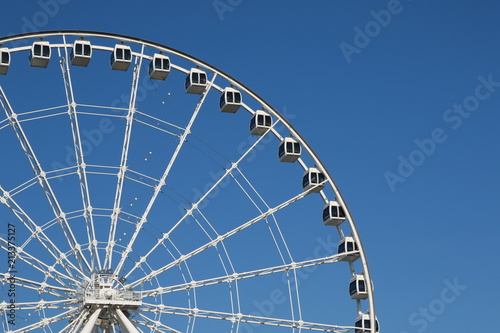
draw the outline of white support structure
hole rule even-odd
[[[198,254],[237,233],[262,220],[289,205],[307,196],[314,189],[310,189],[305,191],[274,207],[269,209],[263,213],[237,227],[213,240],[184,255],[164,266],[148,274],[132,283],[126,285],[125,288],[133,288],[155,277],[169,269],[177,265]]]
[[[77,241],[63,211],[53,191],[47,178],[46,172],[42,168],[24,132],[22,127],[5,94],[2,87],[0,87],[0,104],[4,110],[27,157],[35,173],[38,178],[56,218],[57,218],[60,225],[67,240],[74,252],[80,267],[80,271],[86,270],[90,270],[90,266],[81,249],[80,245]]]
[[[166,287],[143,291],[143,296],[145,297],[185,290],[207,286],[222,283],[228,283],[243,279],[289,271],[313,266],[337,262],[344,256],[351,253],[350,252],[339,255],[335,255],[319,258],[283,265],[265,268],[257,270],[223,276],[197,281],[193,281],[182,284]]]
[[[80,332],[81,333],[90,333],[94,332],[95,326],[99,316],[102,310],[101,308],[97,308],[92,314],[89,318]]]
[[[127,164],[132,130],[132,126],[134,119],[134,115],[136,111],[136,103],[138,86],[142,64],[144,49],[144,44],[141,50],[141,56],[136,58],[129,103],[128,113],[126,117],[127,121],[126,125],[119,171],[118,174],[118,178],[114,202],[113,212],[111,220],[110,229],[108,240],[108,244],[106,248],[106,256],[104,264],[105,268],[110,269],[112,265],[113,250],[115,243],[115,239],[118,217],[120,213],[121,201],[125,176],[126,171],[127,173]],[[119,272],[119,268],[115,271]]]
[[[191,133],[191,129],[195,121],[208,93],[218,74],[214,74],[211,81],[208,84],[199,100],[189,121],[189,122],[180,138],[175,150],[159,182],[155,187],[153,195],[150,199],[148,204],[138,223],[132,236],[124,251],[122,252],[122,256],[116,268],[115,272],[119,272],[124,264],[128,254],[132,251],[132,247],[143,225],[147,220],[150,211],[160,192],[162,187],[166,184],[166,180],[174,163],[175,162],[180,151],[186,141],[187,136]]]
[[[57,263],[63,267],[68,275],[67,278],[74,279],[74,273],[69,269],[72,268],[83,275],[79,268],[76,267],[48,236],[46,236],[42,228],[33,221],[7,192],[0,186],[0,192],[2,195],[0,202],[6,205],[21,222],[25,226],[50,254],[55,259]],[[18,252],[17,255],[22,257],[23,255]],[[48,271],[52,271],[51,270],[47,265]]]
[[[93,215],[86,170],[86,164],[84,159],[84,155],[82,147],[82,142],[76,107],[76,103],[72,83],[69,61],[68,49],[64,48],[65,55],[62,57],[59,50],[60,63],[68,106],[68,113],[70,120],[73,139],[73,143],[79,180],[85,219],[87,230],[87,237],[89,242],[89,246],[91,254],[91,270],[94,270],[95,266],[95,261],[97,261],[98,270],[102,268],[96,246],[96,236]],[[63,35],[64,43],[66,44],[65,38]]]
[[[125,315],[121,310],[120,308],[117,308],[114,310],[117,315],[117,319],[124,333],[139,333],[138,329],[134,326],[134,325]]]
[[[260,324],[269,326],[284,327],[295,329],[327,332],[336,333],[345,333],[352,332],[355,326],[347,326],[331,325],[320,323],[306,322],[301,320],[297,321],[285,319],[265,317],[238,313],[232,313],[217,311],[209,311],[196,308],[195,309],[167,306],[162,304],[158,305],[150,304],[143,304],[147,307],[156,312],[194,317],[205,318],[235,322],[254,324]]]
[[[246,325],[264,325],[266,330],[301,332],[305,330],[335,333],[377,333],[373,285],[365,253],[353,218],[333,179],[310,146],[281,113],[247,87],[217,68],[185,53],[157,43],[122,35],[87,31],[48,31],[0,38],[0,45],[7,45],[9,60],[30,52],[35,40],[42,40],[50,54],[58,53],[60,68],[48,68],[37,73],[58,76],[61,69],[65,98],[46,99],[46,105],[37,108],[38,99],[33,98],[13,109],[4,91],[0,86],[0,105],[7,116],[0,119],[0,135],[5,153],[10,153],[12,143],[20,145],[6,165],[0,181],[0,217],[9,224],[9,234],[0,234],[0,249],[9,258],[9,267],[0,273],[0,282],[22,298],[0,302],[0,330],[9,333],[57,332],[64,333],[163,333],[198,332],[212,326],[216,331],[243,332]],[[101,66],[71,67],[88,63],[91,55],[83,62],[71,63],[69,53],[77,45],[86,44],[99,53],[113,53],[116,47],[128,50],[126,68],[133,59],[133,73],[108,71],[110,78],[127,78],[128,86],[120,101],[124,106],[107,105],[106,94],[119,86],[100,77],[106,72],[83,73]],[[274,317],[249,312],[242,300],[260,283],[278,283],[287,301]],[[289,236],[300,237],[304,235],[338,234],[341,241],[349,239],[351,245],[334,254],[336,243],[323,254],[303,258],[305,248],[294,247],[298,242],[290,243]],[[108,119],[118,119],[123,125],[100,147],[113,149],[116,157],[101,149],[91,155],[87,142],[90,126],[105,124],[114,125]],[[323,274],[339,267],[348,276],[340,287],[331,283],[307,285],[300,275],[320,265],[335,265],[318,271]],[[142,71],[142,64],[160,56],[169,60],[168,81],[151,81]],[[279,151],[279,143],[294,141],[299,147],[283,163],[268,164],[266,147]],[[205,73],[203,85],[196,92],[199,96],[183,93],[184,78],[192,70]],[[237,115],[217,112],[218,95],[238,91],[238,102],[228,113],[240,109]],[[22,89],[43,97],[64,92],[27,79]],[[38,149],[37,142],[46,132],[61,130],[61,145]],[[328,303],[339,307],[340,326],[327,315],[311,316],[311,311]],[[345,212],[345,217],[330,210],[326,228],[321,222],[321,208],[332,202]],[[311,169],[325,180],[308,178],[309,186],[300,192],[300,174]],[[366,291],[349,296],[348,285],[362,275]],[[242,124],[259,115],[268,117],[264,121],[254,118],[253,136],[248,136],[248,127],[233,126],[231,118]],[[324,303],[323,287],[345,290],[345,300],[341,293]],[[288,223],[298,209],[303,214],[311,212],[311,222]],[[5,71],[1,85],[17,84],[16,71]],[[247,240],[259,242],[261,234],[249,234],[254,231],[263,233],[266,244],[239,244]],[[9,320],[12,302],[20,319],[15,324]],[[94,90],[94,82],[97,94],[74,91],[79,85]],[[203,187],[191,200],[190,191],[195,182]],[[290,168],[301,169],[296,178],[288,179]],[[303,294],[303,290],[319,292],[318,299]],[[345,318],[343,306],[348,302],[353,308]],[[56,162],[66,153],[66,166]],[[262,249],[258,254],[244,246]],[[225,209],[229,202],[235,214]],[[359,317],[349,319],[355,309]],[[316,212],[314,200],[321,201]],[[164,79],[165,73],[151,77]],[[257,155],[257,163],[247,166]],[[205,297],[221,298],[205,302]]]

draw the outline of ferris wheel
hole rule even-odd
[[[126,332],[295,332],[310,331],[372,333],[379,331],[374,302],[373,286],[363,247],[350,211],[328,171],[301,135],[292,126],[288,119],[301,116],[283,108],[279,111],[247,87],[224,72],[188,54],[160,44],[129,36],[89,31],[48,31],[0,38],[0,162],[0,233],[2,294],[0,298],[0,321],[3,332]]]

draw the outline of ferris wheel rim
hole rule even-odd
[[[266,109],[270,111],[277,119],[287,127],[293,137],[299,140],[300,142],[315,162],[315,167],[319,168],[325,175],[328,183],[331,187],[335,194],[335,199],[343,206],[352,231],[352,235],[359,247],[360,257],[363,267],[363,273],[369,282],[367,286],[371,327],[375,328],[375,308],[372,281],[365,252],[356,225],[348,207],[339,189],[335,183],[328,170],[321,161],[319,157],[305,139],[281,113],[256,93],[238,80],[216,67],[204,61],[189,54],[159,43],[143,39],[120,34],[110,33],[97,31],[75,30],[56,30],[54,31],[44,31],[20,34],[0,38],[0,46],[6,43],[22,39],[41,38],[47,37],[68,36],[93,37],[104,38],[123,41],[148,46],[171,53],[188,60],[220,76],[249,95]]]

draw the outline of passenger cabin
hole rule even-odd
[[[336,226],[340,225],[341,223],[345,221],[345,212],[342,206],[336,201],[330,201],[325,207],[324,206],[322,218],[323,216],[323,222],[325,225]]]
[[[302,187],[304,191],[306,191],[312,189],[312,192],[317,193],[321,191],[324,187],[324,184],[322,184],[326,179],[324,173],[323,173],[316,168],[310,168],[304,173],[302,181]]]
[[[345,261],[352,262],[360,258],[359,249],[353,237],[347,236],[340,241],[338,247],[338,253],[339,255],[343,254],[347,254],[344,257],[340,258],[341,261]]]
[[[282,141],[279,147],[278,154],[278,156],[281,162],[287,162],[291,163],[296,161],[300,156],[301,152],[301,148],[300,143],[296,140],[290,137],[287,137]]]
[[[35,67],[46,68],[50,59],[51,54],[51,50],[49,42],[45,41],[38,41],[33,43],[29,57],[29,61],[31,66]]]
[[[170,60],[168,56],[167,55],[159,54],[155,54],[149,65],[149,75],[150,79],[159,80],[165,80],[169,74],[170,72]]]
[[[8,49],[6,48],[0,48],[0,74],[2,75],[6,75],[9,67],[10,65],[10,53]]]
[[[194,94],[201,94],[205,89],[207,85],[207,76],[206,72],[197,68],[192,68],[188,74],[185,81],[185,89],[187,93]]]
[[[121,44],[116,44],[112,53],[110,57],[110,64],[112,69],[114,70],[127,71],[131,63],[132,59],[132,52],[130,46]]]
[[[235,113],[239,108],[241,106],[242,100],[241,93],[237,90],[231,87],[226,87],[223,91],[220,97],[219,104],[221,113],[222,112],[231,113]]]
[[[261,110],[257,110],[254,114],[250,122],[250,133],[253,135],[262,135],[266,133],[271,127],[272,123],[272,119],[270,115],[266,112]]]
[[[363,313],[359,316],[358,316],[355,322],[355,333],[371,333],[370,327],[371,329],[370,315],[367,313]],[[375,332],[378,333],[379,331],[379,326],[378,319],[375,318]]]
[[[351,278],[349,285],[349,292],[351,299],[365,299],[368,297],[368,293],[366,288],[364,275],[360,274],[357,274]]]
[[[72,65],[86,67],[88,65],[92,55],[92,49],[90,41],[82,40],[75,40],[72,51],[70,57]]]

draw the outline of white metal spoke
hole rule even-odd
[[[352,331],[355,328],[352,326],[347,326],[331,325],[319,323],[306,322],[301,320],[297,321],[285,319],[274,318],[255,316],[238,313],[239,314],[216,311],[211,311],[199,309],[185,308],[145,303],[144,307],[148,308],[152,311],[158,311],[162,313],[176,315],[223,320],[227,321],[254,324],[260,324],[264,325],[308,330],[338,333],[344,333]]]
[[[166,232],[163,234],[162,238],[158,239],[157,243],[145,254],[143,258],[145,260],[160,246],[168,239],[170,235],[186,218],[192,214],[193,210],[197,210],[197,208],[219,185],[226,177],[231,176],[231,172],[241,163],[251,151],[253,149],[260,143],[263,138],[263,136],[257,139],[247,151],[243,153],[237,161],[233,163],[231,163],[231,167],[225,170],[224,174],[219,177],[215,182],[201,197],[197,202],[192,204],[190,209],[186,211],[184,215]],[[127,273],[125,276],[127,278],[138,268],[141,266],[142,262],[137,262]]]
[[[281,113],[239,81],[206,62],[164,45],[123,35],[84,31],[47,31],[0,37],[1,74],[0,105],[7,117],[0,119],[2,154],[8,157],[0,172],[0,216],[10,227],[0,233],[0,251],[10,260],[0,276],[3,288],[17,288],[15,297],[5,296],[0,305],[0,330],[10,333],[181,333],[195,333],[211,327],[233,333],[240,333],[261,325],[264,331],[277,330],[299,333],[303,330],[342,333],[358,331],[376,333],[373,287],[366,257],[355,223],[336,184],[314,151]],[[252,299],[254,290],[265,285],[280,288],[284,305],[267,312],[260,307],[266,304]],[[22,92],[16,85],[20,74],[9,61],[29,55],[31,67],[49,67],[31,71],[41,80],[25,80]],[[323,183],[304,191],[292,185],[310,168],[323,174]],[[345,211],[341,219],[332,207],[326,228],[321,222],[322,206],[335,202]],[[334,238],[322,243],[321,235],[335,229],[345,248],[336,255]],[[313,310],[320,298],[330,295],[330,287],[336,296],[326,312]],[[356,283],[356,294],[343,292],[349,279],[363,277],[366,288]],[[51,88],[62,80],[66,96],[57,95]],[[105,55],[111,56],[111,69],[103,72],[102,61]],[[315,224],[287,223],[310,215]],[[32,98],[14,102],[14,98],[23,98],[23,91],[30,91]],[[14,302],[18,320],[11,321]],[[327,284],[316,283],[335,274]],[[314,247],[314,259],[306,249]],[[57,59],[59,66],[46,66]],[[127,84],[126,91],[120,91],[121,83]],[[271,150],[280,155],[281,164]],[[318,181],[317,173],[309,181]],[[314,279],[305,279],[314,272]]]
[[[183,262],[201,252],[215,245],[219,242],[226,239],[256,223],[257,222],[269,216],[291,204],[303,198],[309,194],[314,189],[309,189],[274,207],[269,209],[263,213],[226,233],[220,236],[216,239],[203,245],[187,254],[162,267],[139,279],[132,283],[126,285],[125,288],[130,287],[134,287],[147,281],[170,268]]]
[[[46,277],[50,277],[52,278],[65,288],[69,288],[68,287],[67,283],[61,280],[61,278],[65,279],[74,284],[79,282],[73,278],[66,275],[60,272],[55,269],[55,265],[51,266],[43,262],[19,247],[17,247],[15,261],[19,260],[24,262],[45,275]],[[4,244],[6,250],[9,245],[8,241],[7,241],[0,237],[0,243]],[[61,260],[56,263],[61,264]]]
[[[0,273],[0,277],[3,283],[8,283],[12,277],[13,282],[9,283],[26,288],[38,291],[41,293],[46,293],[61,298],[67,298],[67,297],[53,291],[53,290],[64,291],[62,292],[72,293],[74,290],[70,289],[57,286],[50,285],[44,282],[40,282],[34,281],[21,277],[16,274],[4,273]]]
[[[101,267],[100,259],[96,247],[96,239],[93,215],[87,178],[86,167],[82,146],[82,142],[76,109],[76,103],[74,95],[72,82],[69,63],[69,57],[67,48],[64,49],[65,54],[63,58],[60,53],[60,63],[68,105],[68,112],[71,124],[73,143],[78,171],[77,173],[79,178],[84,214],[86,224],[88,241],[91,254],[91,270],[94,270],[95,261],[96,259],[99,270]],[[64,38],[64,42],[66,45],[65,37]]]
[[[155,331],[167,333],[168,332],[177,333],[181,333],[181,331],[176,330],[164,324],[160,321],[154,320],[146,316],[140,312],[137,312],[137,315],[141,317],[144,321],[133,320],[136,322],[142,325],[147,327],[153,331],[151,332],[157,332]]]
[[[264,268],[247,272],[239,273],[235,273],[228,275],[197,281],[192,281],[187,283],[171,286],[158,288],[150,290],[144,290],[144,296],[156,296],[159,294],[169,293],[173,292],[187,290],[222,283],[228,283],[239,280],[283,272],[313,266],[338,262],[340,260],[348,254],[352,254],[357,252],[347,252],[340,255],[335,255],[293,263],[271,267]]]
[[[132,250],[132,247],[143,225],[147,220],[148,215],[160,192],[162,187],[166,184],[166,179],[168,176],[172,167],[175,162],[180,151],[186,141],[187,136],[191,133],[191,128],[195,121],[207,95],[213,83],[218,74],[214,74],[212,79],[207,86],[194,110],[189,122],[179,140],[179,142],[159,182],[155,187],[154,192],[139,222],[136,226],[136,228],[115,270],[115,272],[119,272],[124,264],[126,258]]]
[[[82,325],[89,312],[89,309],[83,309],[79,314],[77,318],[72,321],[65,327],[59,332],[61,333],[70,332],[75,333],[79,332],[80,328]]]
[[[77,308],[73,305],[77,301],[60,300],[54,301],[47,301],[41,300],[36,302],[20,302],[16,303],[16,310],[30,310],[53,309],[74,309]],[[8,308],[2,307],[0,303],[0,312],[8,311]]]
[[[64,267],[69,276],[73,277],[73,272],[69,268],[62,264],[64,262],[76,271],[82,275],[83,274],[67,257],[53,242],[44,232],[42,228],[35,223],[24,211],[10,195],[0,186],[0,193],[3,195],[0,198],[0,202],[6,205],[25,227],[26,229],[30,231],[33,237],[37,239],[40,243],[56,260],[60,264]]]
[[[77,308],[76,308],[69,310],[49,318],[44,318],[40,321],[26,326],[18,329],[5,332],[6,333],[18,333],[31,332],[37,329],[46,327],[50,324],[58,322],[64,320],[66,320],[72,316],[69,315],[77,310]]]
[[[61,207],[48,181],[46,174],[43,170],[15,114],[4,92],[2,87],[0,87],[0,102],[7,116],[30,163],[36,176],[39,178],[40,184],[58,221],[69,244],[73,250],[78,262],[80,266],[80,270],[83,270],[83,265],[90,270],[90,266],[82,252],[80,245],[77,241]]]
[[[115,244],[115,237],[119,214],[120,214],[121,201],[125,176],[127,169],[127,164],[132,130],[132,126],[134,118],[134,114],[136,111],[136,103],[138,84],[139,81],[142,62],[142,56],[138,58],[136,56],[136,61],[133,75],[132,86],[130,96],[128,112],[126,119],[127,121],[126,125],[119,171],[117,185],[115,195],[113,213],[111,220],[109,235],[108,240],[108,245],[106,249],[106,256],[104,264],[106,268],[110,269],[112,265],[113,248]],[[141,55],[144,53],[144,45],[142,46]]]

